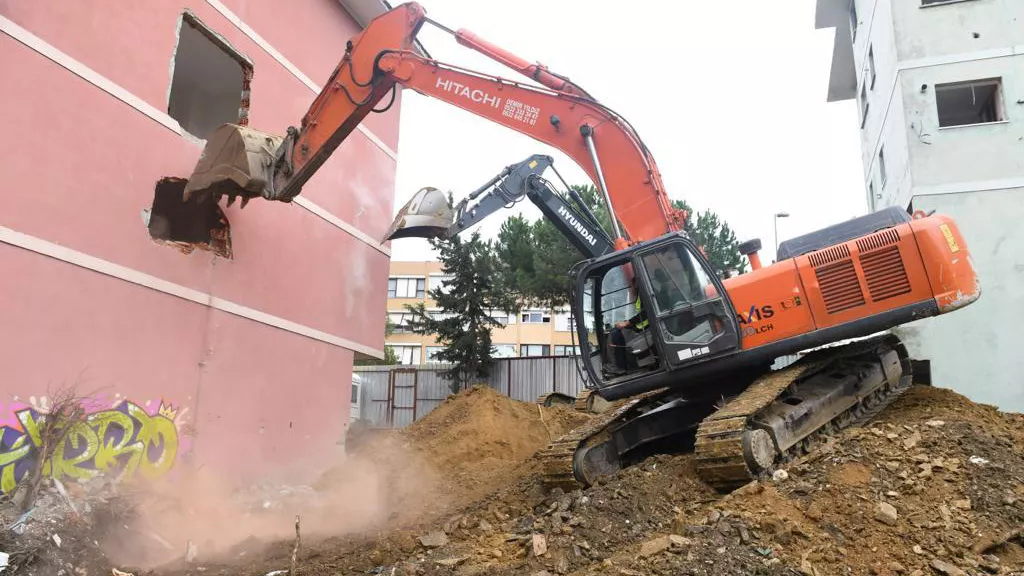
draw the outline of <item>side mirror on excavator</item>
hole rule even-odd
[[[454,222],[454,211],[447,197],[441,190],[431,187],[426,187],[419,190],[413,197],[399,212],[387,232],[384,241],[402,238],[430,238],[446,236]]]

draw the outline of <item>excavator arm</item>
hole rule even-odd
[[[526,84],[472,71],[426,58],[412,49],[419,29],[430,21],[420,5],[407,2],[378,17],[348,43],[346,53],[303,118],[300,127],[290,127],[283,137],[229,124],[221,127],[212,135],[184,194],[196,193],[243,198],[262,197],[270,200],[291,201],[329,156],[389,93],[401,86],[448,103],[557,148],[573,159],[596,182],[612,215],[617,248],[681,229],[686,214],[671,207],[653,157],[627,121],[595,100],[574,83],[540,65],[529,63],[463,30],[455,32],[438,25],[455,36],[457,41],[533,79],[541,85]]]
[[[532,202],[567,240],[587,258],[592,259],[614,251],[614,244],[581,197],[570,187],[567,198],[557,193],[541,176],[553,163],[553,157],[542,155],[533,155],[521,162],[508,166],[492,179],[469,194],[452,209],[441,191],[431,187],[420,189],[396,217],[386,236],[391,239],[407,237],[449,237],[459,234],[477,224],[489,216],[526,198]]]

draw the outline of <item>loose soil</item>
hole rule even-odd
[[[540,484],[532,456],[554,438],[590,418],[561,408],[543,408],[507,399],[485,388],[460,393],[410,428],[366,443],[361,451],[375,454],[377,442],[385,442],[390,459],[396,446],[410,457],[432,463],[435,474],[428,502],[414,513],[393,515],[369,531],[333,537],[304,537],[297,560],[301,576],[365,574],[402,575],[674,575],[678,574],[933,575],[1024,574],[1024,439],[1024,416],[973,403],[949,390],[916,385],[866,427],[848,430],[786,467],[787,479],[754,482],[724,497],[698,480],[691,455],[653,457],[586,490],[546,492]],[[255,543],[215,557],[201,556],[193,565],[168,566],[151,574],[260,575],[288,568],[294,542],[288,539],[267,545]]]

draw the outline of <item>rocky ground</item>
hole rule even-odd
[[[915,386],[867,427],[849,430],[768,480],[751,484],[725,497],[714,492],[696,477],[690,455],[656,456],[585,491],[546,493],[539,484],[531,455],[587,417],[567,410],[515,402],[483,388],[458,395],[407,430],[365,443],[361,451],[373,455],[381,442],[400,448],[411,460],[434,462],[430,472],[422,471],[424,491],[395,486],[394,508],[370,528],[344,536],[305,535],[296,558],[297,573],[310,576],[359,574],[472,576],[486,574],[566,575],[759,574],[945,576],[1024,573],[1024,417],[972,403],[949,390]],[[231,548],[141,573],[167,575],[262,575],[289,568],[294,545],[292,538],[269,543],[251,539]],[[340,470],[327,474],[315,491],[335,483],[346,474]],[[378,451],[393,460],[395,451]]]

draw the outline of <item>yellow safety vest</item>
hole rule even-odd
[[[636,324],[637,330],[643,330],[647,327],[650,322],[646,318]],[[635,300],[635,310],[638,315],[641,311],[641,303],[640,299],[639,294]]]

